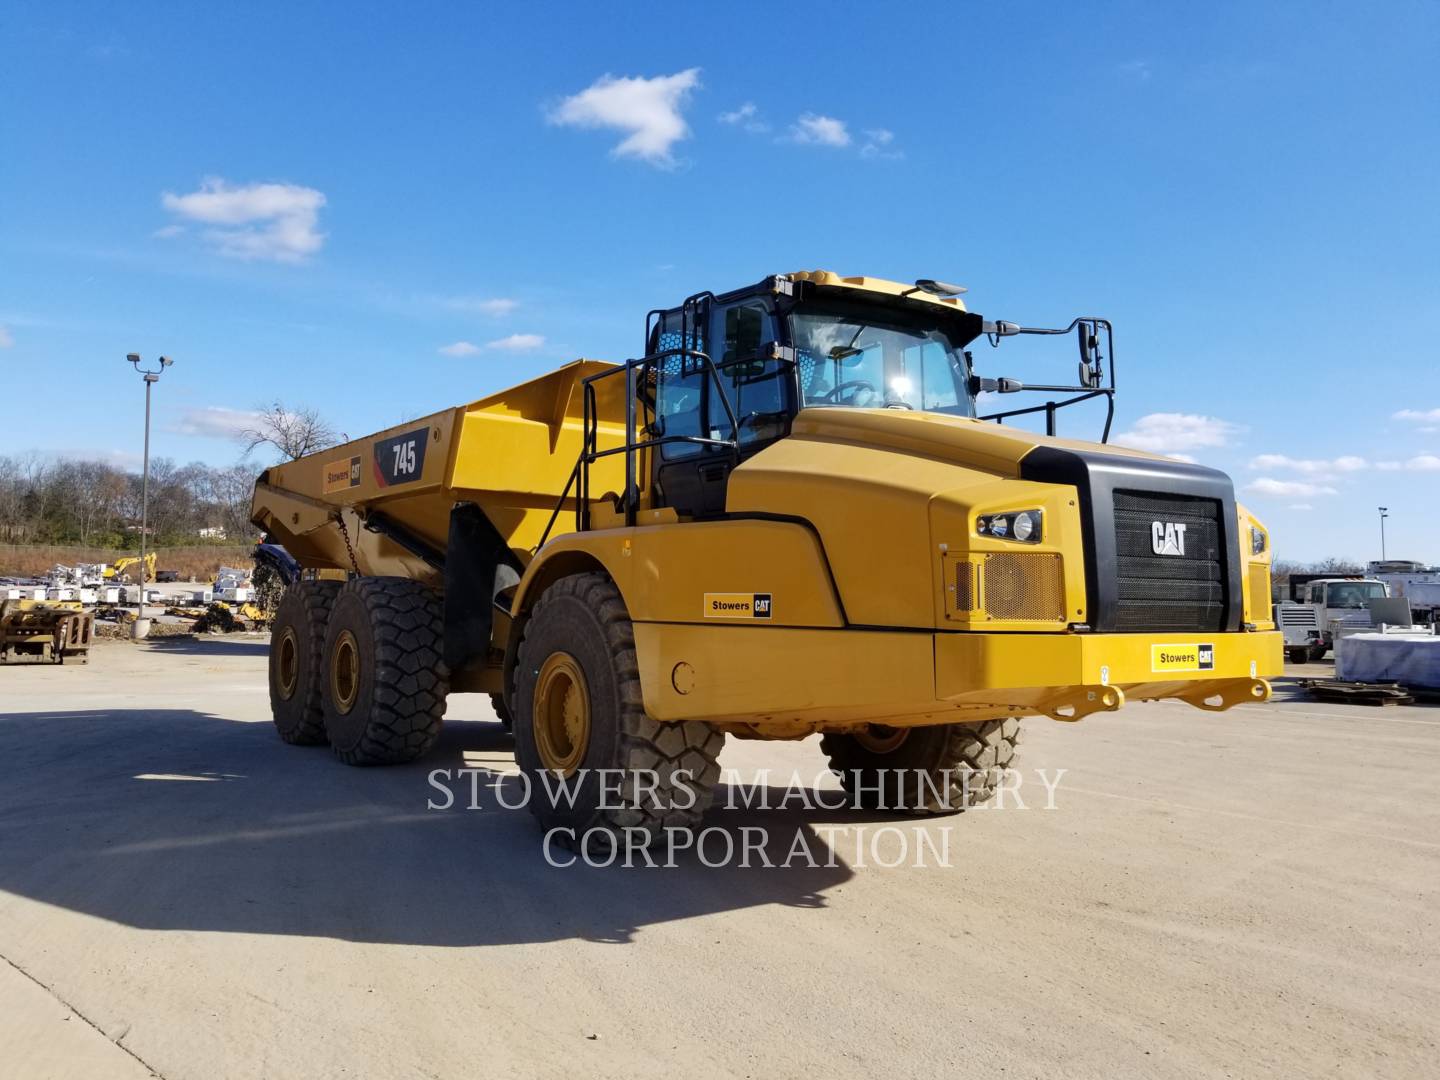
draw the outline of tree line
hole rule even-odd
[[[141,521],[142,481],[141,472],[123,469],[100,460],[67,459],[32,451],[17,457],[0,456],[0,544],[63,544],[115,548],[128,547],[138,536]],[[230,466],[211,466],[197,461],[182,466],[164,457],[151,459],[147,524],[149,544],[175,546],[217,541],[244,542],[256,532],[249,519],[253,483],[266,466],[245,460]],[[246,457],[258,448],[281,460],[291,460],[334,444],[339,437],[332,426],[311,407],[290,408],[278,400],[256,412],[254,424],[236,435]]]
[[[140,527],[142,479],[139,472],[122,469],[100,460],[58,459],[35,451],[16,457],[0,456],[0,542],[16,544],[72,544],[120,549],[134,544]],[[245,462],[217,467],[195,462],[182,466],[167,458],[151,458],[148,522],[149,542],[161,546],[184,545],[213,541],[244,542],[255,530],[248,520],[254,482],[263,466]]]

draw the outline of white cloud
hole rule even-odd
[[[1335,488],[1303,481],[1285,481],[1261,476],[1246,485],[1246,490],[1257,494],[1281,497],[1296,497],[1300,498],[1336,494]]]
[[[179,422],[172,430],[182,435],[217,438],[234,438],[246,430],[255,428],[262,417],[258,412],[218,406],[185,409]]]
[[[1427,410],[1421,410],[1403,409],[1393,414],[1394,419],[1427,423],[1440,422],[1440,407]]]
[[[1313,505],[1306,503],[1299,503],[1295,504],[1291,504],[1287,509],[1294,511],[1309,511],[1313,510]]]
[[[243,259],[261,259],[285,262],[301,262],[321,249],[326,235],[317,230],[319,210],[327,203],[324,194],[315,189],[287,183],[255,183],[235,186],[218,177],[205,178],[199,190],[182,196],[167,192],[162,195],[162,205],[180,218],[210,226],[203,235],[222,255]]]
[[[792,142],[841,148],[849,146],[852,140],[845,122],[828,116],[807,113],[800,116],[795,124],[791,127],[788,139]]]
[[[519,301],[510,298],[498,297],[457,296],[440,298],[440,305],[452,310],[498,317],[512,314],[519,306]]]
[[[1383,471],[1420,471],[1424,472],[1435,471],[1440,471],[1440,458],[1432,454],[1421,454],[1404,461],[1391,460],[1377,462],[1376,467]]]
[[[14,344],[13,334],[6,326],[0,325],[0,348],[11,348]]]
[[[528,351],[538,349],[544,346],[545,338],[540,335],[528,333],[517,333],[487,343],[486,348],[510,351]]]
[[[459,357],[472,356],[481,352],[480,347],[470,342],[461,340],[441,347],[437,350],[439,354],[452,357]]]
[[[752,102],[746,102],[735,110],[723,112],[717,116],[718,122],[732,126],[739,126],[749,133],[756,134],[767,133],[770,129],[770,125],[760,118],[757,106]]]
[[[1326,475],[1361,471],[1369,468],[1369,463],[1363,458],[1355,456],[1340,456],[1333,460],[1321,459],[1297,459],[1278,454],[1262,454],[1254,458],[1249,464],[1252,469],[1263,471],[1274,470],[1289,470],[1308,475]]]
[[[651,78],[603,76],[588,88],[564,100],[548,114],[548,121],[554,125],[588,128],[611,128],[630,133],[611,152],[616,157],[634,157],[660,167],[672,167],[675,163],[671,151],[675,143],[689,137],[689,129],[681,113],[691,92],[699,86],[700,68],[692,68],[672,75]]]
[[[898,159],[904,156],[903,152],[893,148],[894,133],[887,128],[867,129],[864,133],[865,141],[860,150],[861,156],[865,158],[878,159]]]
[[[162,227],[156,230],[151,234],[153,238],[160,239],[171,239],[183,235],[186,231],[184,226],[177,224],[172,224]]]
[[[1196,449],[1226,446],[1230,437],[1242,430],[1237,425],[1210,416],[1176,413],[1152,413],[1139,418],[1129,431],[1116,436],[1112,441],[1118,445],[1156,453],[1167,454]]]

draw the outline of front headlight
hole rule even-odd
[[[1012,540],[1029,543],[1038,543],[1043,537],[1043,512],[1038,509],[1028,510],[980,516],[977,520],[976,529],[978,534],[999,539]]]
[[[1259,555],[1265,552],[1267,544],[1267,537],[1264,531],[1253,525],[1250,528],[1251,533],[1252,547],[1252,555]]]

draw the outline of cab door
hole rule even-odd
[[[681,435],[734,441],[733,447],[681,442],[664,442],[654,456],[655,483],[662,505],[672,506],[683,516],[718,516],[724,512],[729,472],[748,456],[787,433],[793,409],[793,389],[789,366],[767,356],[768,346],[777,340],[775,317],[767,299],[753,297],[726,303],[711,302],[708,318],[694,320],[689,342],[684,342],[683,320],[678,310],[661,318],[651,352],[688,347],[707,354],[714,365],[714,371],[695,358],[674,355],[657,361],[654,433],[667,437]]]

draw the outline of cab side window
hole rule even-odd
[[[702,363],[692,356],[677,353],[656,362],[656,415],[659,429],[664,436],[708,436],[708,430],[702,422],[703,409],[710,391],[709,378]],[[679,312],[663,317],[651,346],[651,352],[658,353],[686,349],[705,352],[707,344],[706,328],[691,321],[687,332]],[[659,451],[665,460],[674,460],[693,456],[703,452],[701,444],[683,443],[666,443]]]

